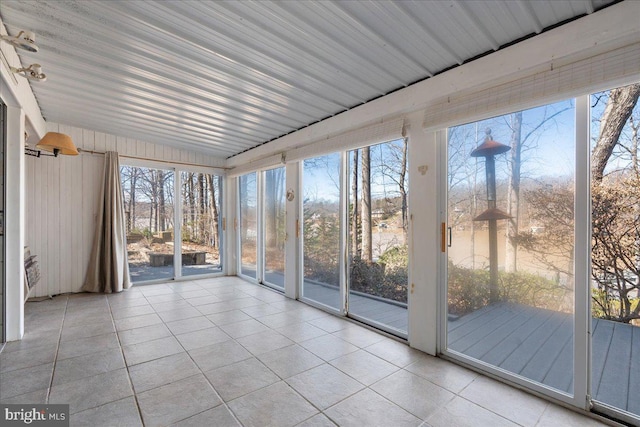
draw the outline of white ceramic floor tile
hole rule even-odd
[[[197,366],[192,360],[186,352],[179,353],[129,367],[129,374],[136,393],[139,393],[161,386],[201,373]]]
[[[174,321],[166,323],[166,325],[173,334],[177,335],[185,333],[192,332],[199,330],[210,328],[215,326],[210,320],[203,316],[198,312],[199,316],[181,320]]]
[[[258,360],[254,358],[250,358],[231,365],[226,366],[204,373],[215,389],[226,402],[277,382],[280,380],[274,373]]]
[[[330,420],[323,414],[318,414],[304,421],[295,427],[336,427],[336,424]]]
[[[371,389],[421,419],[425,419],[454,398],[454,394],[434,384],[419,376],[405,370],[401,370],[372,385]]]
[[[362,348],[367,347],[386,339],[383,335],[363,327],[352,324],[333,333],[333,335],[338,337],[350,343]]]
[[[138,403],[141,411],[144,424],[148,427],[157,426],[165,426],[183,420],[220,405],[222,402],[217,394],[203,375],[198,375],[138,394]]]
[[[329,361],[339,357],[358,350],[359,348],[343,340],[332,335],[324,335],[322,336],[301,342],[300,345],[302,346],[324,360]]]
[[[449,427],[453,425],[461,427],[491,426],[494,427],[516,427],[517,424],[469,401],[460,397],[455,397],[454,399],[435,412],[426,419],[427,423],[433,427]]]
[[[188,351],[191,357],[203,372],[209,371],[241,361],[252,357],[252,354],[234,340],[229,340],[220,343],[209,345],[205,347],[201,347]]]
[[[359,427],[363,426],[372,427],[386,427],[390,426],[399,427],[418,427],[423,421],[416,417],[369,389],[366,389],[353,396],[333,406],[324,413],[339,426],[348,427]],[[453,422],[450,426],[457,425]]]
[[[137,344],[148,341],[152,341],[157,339],[169,337],[172,335],[170,331],[164,323],[159,324],[117,332],[122,346]]]
[[[186,350],[192,350],[196,348],[202,347],[229,340],[231,338],[218,327],[214,327],[212,328],[204,329],[197,331],[186,333],[175,336]]]
[[[133,397],[129,397],[124,399],[109,403],[71,415],[70,420],[70,425],[77,427],[116,426],[137,427],[142,427],[142,423],[136,403]]]
[[[258,358],[281,378],[285,379],[324,363],[324,361],[305,349],[297,345],[290,346],[278,349],[259,355]]]
[[[404,367],[426,356],[425,354],[412,348],[408,345],[389,338],[385,338],[382,340],[364,348],[364,350],[400,367]]]
[[[49,398],[49,403],[70,404],[70,413],[72,414],[109,403],[133,395],[133,392],[126,369],[121,369],[85,378],[52,387]]]
[[[228,323],[220,326],[223,331],[233,338],[237,339],[246,336],[269,331],[271,330],[268,327],[258,321],[254,319],[247,319],[249,320],[240,321],[232,323]]]
[[[543,415],[548,403],[536,397],[483,376],[478,376],[469,386],[464,389],[460,396],[519,424],[525,426],[535,426]]]
[[[332,405],[364,388],[362,384],[328,364],[324,364],[287,379],[286,382],[299,393],[316,406],[321,409],[325,409]]]
[[[206,426],[219,427],[241,427],[241,425],[226,405],[221,405],[173,424],[172,427],[202,427]]]
[[[549,403],[537,425],[539,427],[555,427],[559,426],[568,427],[604,427],[606,424],[595,419],[589,417]]]
[[[323,335],[327,335],[328,333],[321,329],[307,323],[297,323],[285,326],[277,328],[276,331],[280,333],[290,339],[296,342],[300,342],[309,340]]]
[[[234,400],[228,405],[245,427],[291,427],[309,418],[318,412],[317,410],[300,396],[285,383],[280,382]]]
[[[371,354],[362,350],[359,350],[329,361],[329,363],[367,386],[399,370],[398,367]]]
[[[478,375],[471,371],[438,358],[430,356],[426,356],[407,366],[405,369],[418,375],[456,394],[460,392],[472,382]]]
[[[170,355],[179,353],[185,351],[178,341],[173,336],[165,338],[161,338],[153,341],[147,341],[142,343],[129,345],[123,347],[126,362],[128,366],[130,366],[160,358]]]
[[[288,346],[293,344],[293,342],[284,336],[272,330],[267,330],[267,331],[243,337],[237,339],[237,342],[244,346],[249,351],[254,355],[258,355],[280,348]]]

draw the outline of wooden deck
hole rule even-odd
[[[449,323],[448,337],[450,349],[568,393],[573,392],[573,332],[572,315],[515,304],[499,303],[483,308]],[[592,396],[596,400],[635,414],[640,414],[640,327],[599,319],[593,319],[592,336]]]

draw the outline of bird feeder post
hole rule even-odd
[[[508,214],[498,209],[496,205],[496,187],[495,164],[495,155],[509,151],[510,147],[493,140],[491,136],[491,130],[487,128],[485,139],[483,143],[470,153],[471,157],[485,157],[486,160],[485,164],[487,197],[487,209],[473,220],[476,221],[488,221],[489,231],[489,256],[490,272],[489,295],[490,304],[499,301],[498,278],[498,255],[497,220],[511,218]]]

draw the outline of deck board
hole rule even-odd
[[[548,372],[541,382],[549,386],[569,393],[573,393],[573,356],[574,352],[573,345],[573,339],[571,338],[566,341],[558,356],[553,362]]]
[[[520,373],[524,376],[539,382],[544,383],[544,379],[555,361],[560,355],[568,340],[572,340],[573,332],[573,320],[571,316],[564,316],[562,322],[554,332],[548,339],[544,341],[524,368]],[[572,375],[572,368],[567,375]]]
[[[502,341],[501,345],[495,347],[484,356],[482,360],[500,367],[503,362],[527,340],[529,336],[535,332],[539,328],[544,327],[545,323],[550,319],[552,313],[546,311],[539,316],[537,316],[533,312],[530,318],[523,324],[512,332],[506,339]]]
[[[540,347],[542,343],[546,342],[559,326],[562,322],[562,314],[554,312],[542,326],[538,328],[524,340],[522,344],[511,353],[499,366],[512,372],[519,373],[527,366]]]
[[[631,362],[629,380],[629,387],[627,401],[627,411],[636,414],[640,414],[640,327],[634,327],[631,348]]]
[[[592,388],[594,396],[599,394],[599,390],[605,363],[607,358],[612,336],[613,336],[614,322],[606,322],[599,319],[594,319],[592,334]]]
[[[497,328],[486,338],[477,342],[468,348],[465,354],[475,358],[484,360],[484,357],[493,349],[497,347],[502,347],[503,344],[514,331],[524,324],[530,319],[531,315],[527,313],[515,313],[508,323],[504,323]]]
[[[511,312],[500,310],[494,310],[489,312],[482,318],[482,322],[475,321],[469,322],[453,330],[448,336],[449,346],[457,351],[463,352],[469,347],[492,333],[494,329],[501,324],[509,321],[513,316]]]
[[[631,354],[631,342],[633,331],[628,325],[618,323],[614,324],[613,333],[609,348],[609,355],[605,362],[602,377],[603,379],[598,390],[598,395],[603,402],[621,407],[626,410],[628,398]]]

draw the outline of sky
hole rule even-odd
[[[575,175],[575,109],[573,99],[522,111],[521,140],[524,144],[522,155],[522,172],[524,177],[558,176],[571,177]],[[458,126],[450,129],[450,144],[459,143],[453,138],[463,138],[467,147],[465,155],[484,141],[486,129],[490,129],[492,138],[496,141],[508,146],[511,144],[511,137],[512,131],[510,125],[511,113],[503,116],[496,117]],[[508,160],[511,150],[503,154],[496,156],[496,171],[497,179],[506,179],[508,175]],[[467,162],[475,162],[475,158],[468,157]]]

